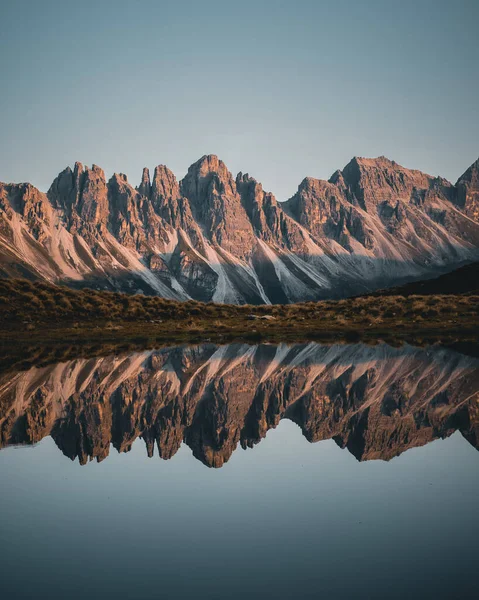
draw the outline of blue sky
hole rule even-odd
[[[479,4],[478,0],[436,1],[317,0],[217,2],[115,0],[72,2],[64,0],[24,1],[0,2],[0,74],[3,85],[0,97],[0,181],[30,181],[45,191],[60,170],[77,160],[102,166],[109,177],[114,171],[126,173],[133,184],[139,183],[142,167],[165,163],[181,178],[190,164],[207,152],[219,155],[233,172],[249,172],[282,200],[292,195],[304,176],[327,178],[353,156],[387,156],[405,165],[455,180],[479,155]]]

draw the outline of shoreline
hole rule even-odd
[[[407,345],[418,347],[443,346],[471,356],[479,356],[479,326],[457,326],[452,329],[448,323],[440,327],[415,327],[377,328],[336,328],[308,330],[308,322],[302,323],[303,327],[271,328],[266,325],[247,331],[238,326],[227,329],[204,329],[200,331],[189,331],[151,324],[134,324],[121,329],[100,327],[98,323],[92,322],[83,328],[67,328],[60,326],[46,328],[42,327],[27,331],[14,327],[0,330],[0,373],[16,368],[25,369],[73,359],[137,352],[171,346],[210,344],[220,345],[233,344],[301,344],[314,343],[327,345],[360,344],[373,345],[384,344],[396,347]]]

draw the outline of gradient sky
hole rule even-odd
[[[109,177],[114,171],[127,173],[131,183],[138,185],[142,167],[165,163],[181,178],[194,160],[207,153],[218,154],[233,172],[249,172],[282,200],[292,195],[304,176],[327,178],[353,156],[387,156],[404,165],[455,180],[479,155],[479,2],[475,0],[387,0],[203,1],[89,0],[71,2],[64,0],[0,0],[0,80],[0,181],[30,181],[45,192],[58,172],[76,160],[101,165]]]

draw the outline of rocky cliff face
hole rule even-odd
[[[83,463],[94,458],[101,460],[108,456],[111,444],[118,452],[127,452],[138,437],[143,439],[150,457],[156,448],[160,457],[170,459],[184,442],[191,448],[195,457],[210,467],[222,467],[238,446],[253,447],[284,418],[295,421],[310,442],[333,438],[339,446],[346,448],[359,460],[379,459],[388,460],[411,448],[448,436],[457,430],[477,449],[479,442],[479,360],[444,349],[391,348],[385,345],[322,346],[313,344],[292,346],[246,345],[178,347],[123,356],[75,360],[54,365],[0,375],[0,447],[16,444],[33,444],[50,434],[64,454]]]
[[[91,169],[78,163],[62,171],[45,194],[28,184],[0,184],[0,275],[38,278],[80,286],[164,295],[170,298],[239,303],[289,302],[342,297],[429,276],[479,258],[479,160],[474,163],[454,185],[441,178],[405,168],[383,157],[375,159],[355,158],[326,182],[309,177],[303,180],[294,196],[281,204],[250,175],[239,173],[235,179],[218,157],[209,154],[192,165],[180,183],[165,165],[156,166],[151,180],[149,170],[144,168],[139,186],[133,188],[124,174],[114,174],[107,182],[102,169],[94,164]]]
[[[459,208],[472,219],[477,222],[479,219],[479,158],[459,179],[456,185],[457,192],[456,197],[456,201]]]

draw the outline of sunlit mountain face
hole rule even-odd
[[[305,177],[292,197],[281,203],[248,174],[238,173],[235,177],[216,155],[205,155],[193,164],[180,182],[164,164],[156,167],[151,178],[146,167],[136,188],[123,173],[115,173],[108,181],[99,165],[67,167],[56,177],[46,194],[27,183],[0,183],[0,275],[4,277],[25,277],[73,286],[152,294],[179,300],[194,300],[244,304],[283,303],[344,297],[413,280],[421,280],[479,258],[479,159],[455,183],[416,170],[408,169],[387,158],[354,158],[341,170],[337,170],[328,181]]]
[[[146,455],[171,459],[185,443],[198,460],[211,467],[222,467],[240,446],[250,452],[283,418],[295,422],[308,442],[332,439],[360,460],[389,460],[413,447],[422,446],[438,438],[446,438],[458,430],[476,449],[479,443],[479,359],[442,347],[417,348],[410,346],[395,348],[385,345],[322,345],[312,343],[301,345],[248,345],[244,344],[183,346],[106,357],[82,358],[21,371],[9,370],[0,375],[0,447],[35,444],[49,435],[64,455],[83,464],[94,459],[101,461],[108,457],[112,446],[119,452],[128,452],[137,438],[143,439]]]

